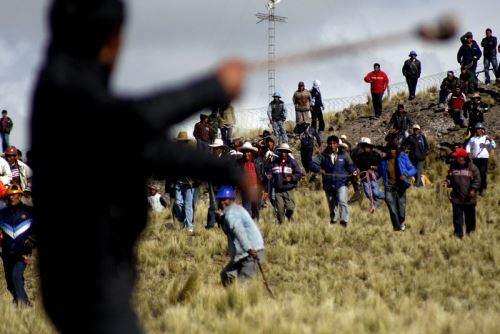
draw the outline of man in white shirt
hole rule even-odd
[[[495,141],[490,137],[485,134],[485,129],[482,123],[477,123],[474,128],[475,130],[475,135],[470,139],[466,145],[466,150],[473,162],[478,168],[480,172],[481,180],[481,185],[479,191],[481,196],[485,196],[487,185],[487,173],[489,157],[489,152],[496,147]]]

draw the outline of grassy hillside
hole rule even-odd
[[[490,175],[490,188],[487,196],[479,200],[477,233],[461,241],[452,237],[451,209],[446,192],[437,191],[435,187],[408,190],[408,222],[411,227],[406,233],[393,233],[386,207],[370,215],[367,200],[350,208],[350,224],[346,229],[328,224],[328,210],[323,192],[303,187],[297,193],[297,220],[295,224],[277,225],[270,209],[265,209],[260,227],[266,241],[268,260],[265,270],[276,300],[268,296],[259,276],[249,284],[223,289],[219,283],[219,272],[227,261],[225,235],[218,229],[208,231],[202,228],[207,205],[205,200],[200,201],[196,214],[196,233],[192,237],[184,231],[166,229],[166,223],[172,220],[168,212],[151,216],[151,221],[138,246],[140,279],[136,291],[135,303],[144,328],[150,333],[205,333],[209,332],[226,333],[246,332],[279,333],[396,333],[497,333],[500,326],[500,213],[500,171],[497,167]],[[41,308],[35,267],[27,270],[27,290],[35,305],[32,309],[20,309],[13,306],[4,285],[3,271],[0,275],[0,333],[54,333]],[[447,167],[441,162],[431,164],[433,179],[443,178]]]

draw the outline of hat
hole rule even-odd
[[[221,200],[224,199],[232,199],[236,198],[234,189],[230,186],[226,185],[222,185],[217,194],[217,199]]]
[[[251,151],[256,152],[259,150],[256,147],[252,146],[252,144],[248,141],[244,143],[239,149],[241,152],[246,151]]]
[[[272,97],[276,97],[281,98],[281,96],[279,92],[274,92],[272,96]]]
[[[320,87],[321,83],[320,81],[316,79],[316,80],[313,81],[313,87],[318,88]]]
[[[475,92],[472,96],[472,98],[481,98],[480,94],[476,92],[476,94]]]
[[[6,193],[6,196],[8,196],[16,194],[23,194],[23,191],[21,187],[17,184],[14,184],[10,185]]]
[[[484,125],[480,122],[479,122],[475,124],[474,129],[485,129]]]
[[[421,127],[417,124],[414,124],[412,128],[413,129],[419,129],[420,131]]]
[[[473,38],[473,36],[472,32],[467,32],[465,35],[466,38]]]
[[[151,184],[147,186],[149,187],[147,188],[152,189],[158,191],[159,191],[159,187],[155,185]]]
[[[18,154],[17,150],[15,146],[8,146],[5,151],[4,153],[6,156],[9,155],[16,155]]]
[[[189,139],[188,134],[186,131],[180,131],[178,134],[177,139],[176,137],[177,141],[189,141],[192,139]]]
[[[304,82],[302,81],[301,80],[298,84],[299,87],[304,86],[305,86]]]
[[[404,109],[405,108],[404,105],[405,104],[399,103],[397,106],[398,111],[400,108]]]
[[[218,139],[215,139],[213,143],[209,145],[209,147],[216,148],[220,147],[224,147],[225,146],[222,140],[223,139],[216,138]]]
[[[468,154],[465,149],[461,148],[457,148],[451,155],[453,157],[462,157],[467,158],[468,156]]]
[[[412,52],[411,50],[409,54],[410,58],[412,56],[417,56],[417,55],[416,51],[412,50]]]
[[[345,140],[347,140],[347,136],[344,134],[340,136],[340,139]]]
[[[230,156],[241,156],[244,154],[240,152],[233,149],[234,150],[230,150],[229,153]]]
[[[366,137],[362,137],[360,140],[359,144],[363,144],[373,146],[373,145],[370,138]]]
[[[290,144],[284,143],[280,144],[276,149],[278,151],[284,151],[290,153],[292,152],[289,145]]]

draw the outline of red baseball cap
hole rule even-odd
[[[453,157],[464,157],[464,158],[468,157],[468,154],[465,149],[461,148],[457,148],[451,155]]]

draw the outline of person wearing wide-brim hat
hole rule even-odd
[[[417,59],[417,55],[416,51],[412,50],[408,56],[410,58],[405,61],[402,70],[403,74],[405,77],[407,82],[409,93],[409,100],[413,100],[415,97],[416,90],[418,79],[421,74],[421,62]]]
[[[463,112],[464,118],[468,118],[468,127],[467,131],[471,137],[474,132],[474,126],[478,123],[484,123],[484,113],[489,112],[489,107],[487,103],[481,101],[481,95],[477,92],[472,95],[470,99],[464,103]]]
[[[270,170],[272,178],[272,182],[275,194],[275,205],[278,221],[280,224],[284,222],[285,216],[291,223],[293,220],[293,215],[295,208],[294,190],[303,175],[297,161],[291,157],[291,151],[290,147],[287,143],[283,143],[276,148],[279,156],[273,159],[270,165]]]
[[[263,158],[256,155],[258,149],[249,142],[245,142],[240,148],[240,152],[243,152],[243,157],[238,160],[238,164],[244,174],[247,181],[247,185],[245,189],[241,189],[242,205],[248,212],[251,216],[254,219],[258,222],[260,215],[261,201],[266,177],[265,170],[265,164]]]
[[[479,191],[480,195],[485,195],[487,186],[487,180],[488,164],[490,155],[490,151],[496,148],[496,144],[494,140],[490,137],[486,135],[486,131],[485,126],[481,123],[477,123],[474,127],[475,134],[467,143],[465,147],[466,150],[473,162],[478,168],[480,173],[481,181]]]
[[[188,142],[192,140],[189,137],[187,132],[185,131],[180,131],[177,136],[176,139],[176,141],[181,142]]]
[[[205,228],[210,230],[216,226],[216,218],[217,204],[216,195],[219,189],[219,185],[212,182],[207,183],[208,188],[209,204],[207,215],[207,222]],[[213,143],[208,146],[212,148],[213,157],[214,156],[219,159],[229,159],[230,157],[229,152],[227,152],[227,147],[224,143],[223,139],[216,138]]]

